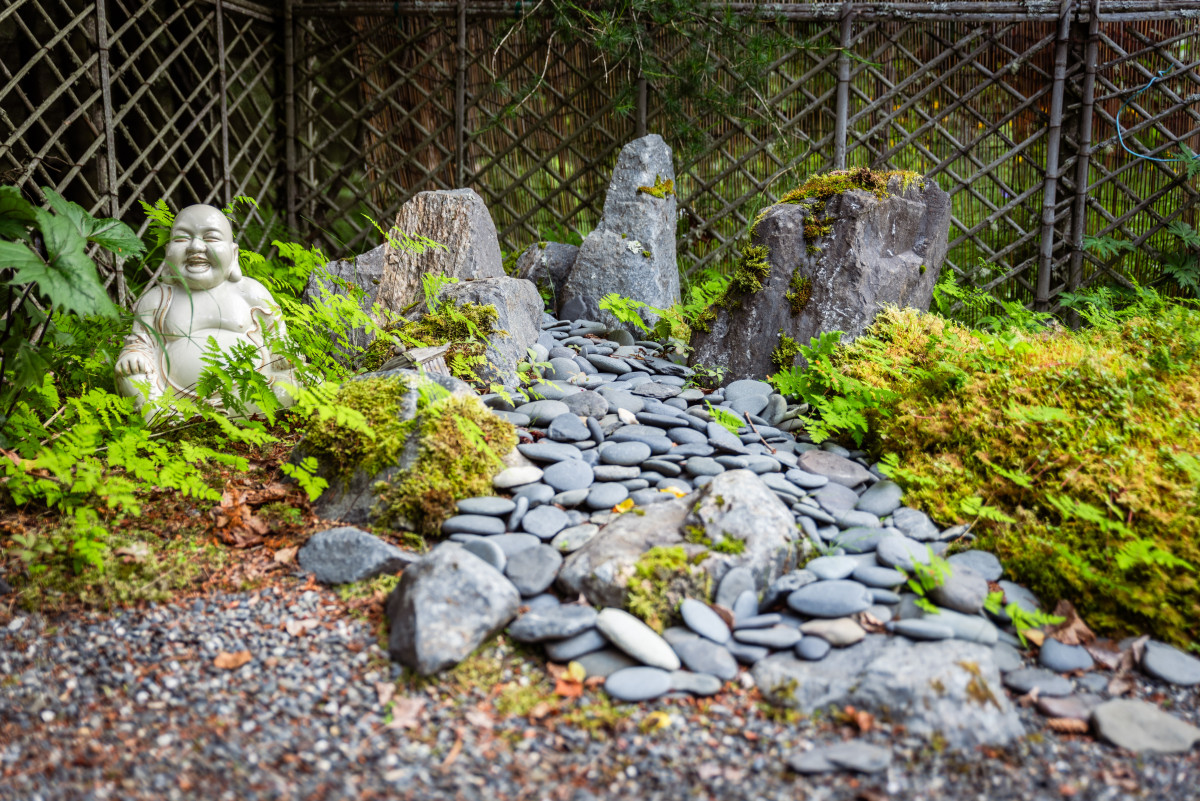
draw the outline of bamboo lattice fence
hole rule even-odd
[[[166,198],[173,207],[249,195],[258,202],[239,235],[244,245],[260,249],[285,236],[315,242],[333,256],[362,251],[380,241],[371,219],[387,225],[403,202],[419,191],[468,186],[479,192],[491,210],[506,251],[540,240],[586,234],[598,221],[609,174],[621,146],[641,133],[670,131],[662,99],[644,85],[633,109],[619,109],[617,87],[585,45],[554,41],[549,21],[535,20],[506,36],[515,12],[512,3],[449,0],[376,2],[286,0],[272,7],[244,0],[11,0],[0,15],[0,181],[20,184],[35,200],[46,185],[95,212],[145,225],[138,201]],[[789,36],[797,46],[769,66],[766,117],[752,122],[688,112],[710,138],[703,149],[676,154],[680,259],[686,271],[727,265],[756,212],[813,173],[841,166],[910,169],[932,176],[953,196],[950,266],[993,292],[1051,309],[1059,293],[1100,279],[1149,281],[1156,277],[1154,252],[1172,247],[1166,227],[1176,219],[1195,224],[1197,191],[1178,164],[1139,159],[1117,146],[1117,107],[1162,71],[1170,71],[1127,108],[1122,120],[1131,149],[1159,159],[1200,145],[1200,10],[1192,0],[1033,0],[1020,2],[782,3],[758,24]],[[1138,245],[1140,252],[1104,259],[1084,249],[1084,236],[1112,236]],[[744,89],[727,64],[716,79],[733,96]],[[664,33],[657,43],[660,53],[680,53],[687,42]],[[114,296],[127,301],[123,272],[108,266]],[[734,3],[735,11],[766,8]]]

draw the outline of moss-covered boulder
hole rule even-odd
[[[1200,621],[1200,317],[1195,305],[1166,305],[1152,296],[1123,313],[1093,315],[1097,326],[1075,332],[1056,327],[1030,333],[1015,329],[998,334],[971,330],[933,315],[893,308],[883,311],[864,335],[843,351],[838,362],[846,375],[896,394],[869,413],[871,430],[866,444],[878,455],[896,455],[895,479],[904,487],[906,503],[930,513],[942,526],[970,522],[979,538],[972,547],[995,551],[1015,580],[1032,588],[1051,608],[1058,598],[1072,601],[1092,628],[1109,633],[1144,632],[1184,647],[1195,647]]]
[[[513,427],[486,408],[466,383],[452,377],[420,374],[409,370],[394,370],[362,375],[341,385],[332,403],[314,411],[304,425],[304,437],[292,454],[295,465],[312,456],[318,462],[317,474],[329,484],[313,506],[319,516],[352,524],[372,523],[416,532],[426,536],[436,535],[458,499],[489,493],[492,476],[502,468],[501,457],[513,449],[517,441]]]
[[[798,349],[785,347],[788,341],[804,344],[822,333],[841,330],[848,341],[861,333],[885,303],[928,310],[936,278],[946,254],[950,219],[949,196],[935,184],[913,173],[895,172],[883,173],[862,169],[813,177],[760,215],[734,272],[728,293],[692,338],[694,364],[727,366],[727,379],[758,378],[790,367]]]

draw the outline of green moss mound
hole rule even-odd
[[[673,179],[662,179],[661,176],[656,175],[656,179],[654,184],[650,186],[642,186],[638,187],[637,192],[647,194],[660,199],[664,199],[669,195],[675,195],[674,184]]]
[[[371,378],[344,383],[339,389],[334,401],[336,405],[348,407],[362,414],[374,437],[340,423],[335,416],[323,420],[313,417],[303,429],[305,445],[313,454],[334,465],[338,474],[347,479],[359,466],[372,475],[397,462],[414,424],[412,420],[399,420],[401,402],[411,389],[405,381],[392,379]]]
[[[1177,645],[1195,647],[1195,633],[1200,630],[1200,537],[1200,310],[1194,305],[1166,304],[1149,292],[1127,312],[1094,314],[1095,327],[1078,332],[1061,329],[991,333],[970,330],[936,316],[909,310],[884,309],[864,335],[839,353],[838,364],[847,375],[897,394],[870,413],[871,432],[866,443],[876,455],[898,456],[893,475],[905,487],[907,504],[924,509],[943,525],[973,522],[978,546],[996,552],[1011,575],[1050,602],[1069,598],[1093,628],[1110,633],[1143,631]]]
[[[645,552],[634,567],[634,572],[628,580],[625,608],[660,633],[668,626],[678,622],[678,605],[687,597],[706,600],[711,596],[712,582],[709,575],[690,561],[683,546],[657,546]]]
[[[438,536],[442,522],[454,513],[456,502],[464,498],[491,494],[491,478],[503,466],[499,457],[515,448],[517,440],[513,426],[490,412],[476,397],[450,396],[418,406],[419,455],[415,464],[379,490],[380,524],[410,528],[425,537]]]
[[[800,314],[808,304],[812,294],[812,283],[810,279],[802,274],[799,268],[796,268],[789,282],[789,287],[785,295],[793,314]]]
[[[780,371],[788,371],[794,366],[796,357],[801,353],[799,342],[789,336],[781,329],[779,333],[780,341],[772,353],[771,358],[772,364]]]
[[[452,374],[461,379],[474,382],[480,381],[471,368],[483,362],[488,340],[493,336],[506,336],[508,332],[495,328],[500,314],[493,304],[459,303],[447,302],[441,304],[435,313],[425,315],[414,321],[405,320],[389,326],[386,330],[399,336],[402,341],[416,347],[449,345],[445,360]],[[369,346],[364,357],[364,369],[368,371],[376,370],[399,353],[387,338],[379,337]]]

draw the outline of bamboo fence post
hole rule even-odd
[[[1059,155],[1061,136],[1066,68],[1069,51],[1070,27],[1070,13],[1075,0],[1061,0],[1059,12],[1051,102],[1050,120],[1047,135],[1046,166],[1044,182],[1036,297],[1036,308],[1044,312],[1049,306],[1050,283],[1053,264],[1053,246],[1056,191],[1059,178]]]
[[[219,104],[221,139],[222,184],[224,204],[232,203],[232,177],[230,165],[229,144],[228,95],[228,81],[226,65],[223,0],[215,0],[215,21],[218,64]]]
[[[106,176],[109,213],[115,220],[120,217],[116,167],[115,140],[111,86],[111,72],[106,0],[96,0],[96,28],[105,142],[104,171]],[[127,305],[129,298],[123,270],[123,260],[119,256],[114,258],[113,268],[117,292],[117,302],[121,305]]]
[[[456,170],[456,187],[465,187],[466,149],[465,121],[466,85],[466,45],[467,39],[466,20],[467,0],[458,0],[457,17],[457,29],[455,93],[455,148]]]
[[[1072,214],[1071,247],[1068,282],[1068,290],[1075,293],[1082,281],[1083,241],[1086,231],[1087,195],[1089,180],[1095,85],[1097,69],[1099,29],[1099,0],[1090,0],[1088,33],[1084,61],[1084,76],[1081,89],[1082,101],[1078,134],[1074,205]],[[1072,328],[1077,328],[1079,323],[1077,311],[1071,310],[1068,315],[1068,322]]]
[[[647,133],[647,82],[644,75],[639,74],[636,89],[637,94],[636,103],[636,138],[644,137]]]
[[[841,51],[838,56],[834,143],[834,169],[845,169],[846,163],[850,70],[850,58],[848,52],[852,39],[852,9],[850,3],[843,5],[840,26],[840,43]]]
[[[290,232],[294,232],[298,229],[296,204],[297,190],[296,138],[297,134],[295,100],[295,35],[294,0],[284,0],[284,79],[285,95],[284,99],[285,115],[285,193],[287,226]]]

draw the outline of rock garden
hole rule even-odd
[[[856,170],[812,178],[759,214],[729,275],[682,287],[676,265],[674,171],[670,147],[654,134],[626,144],[613,171],[600,224],[580,244],[534,243],[506,271],[487,206],[470,189],[420,193],[402,208],[388,243],[314,271],[281,313],[298,340],[322,341],[308,309],[335,309],[345,328],[295,363],[333,370],[273,410],[264,390],[246,422],[211,413],[206,473],[144,502],[165,529],[205,531],[223,553],[138,550],[129,486],[105,489],[126,538],[105,551],[106,598],[61,581],[38,519],[70,509],[69,555],[86,553],[91,516],[58,498],[86,495],[115,468],[145,480],[151,465],[112,461],[89,479],[33,449],[5,445],[8,543],[0,666],[0,797],[191,798],[211,783],[214,797],[644,797],[829,798],[1194,798],[1200,783],[1200,656],[1197,652],[1200,485],[1200,311],[1146,292],[1121,305],[1081,305],[1089,324],[1077,332],[1009,307],[1010,321],[973,329],[929,311],[963,289],[941,277],[951,210],[946,193],[917,174]],[[149,416],[142,449],[173,419],[169,411]],[[73,436],[99,437],[106,418],[93,411]],[[124,791],[104,782],[111,763],[127,766]],[[223,411],[237,408],[237,393],[225,388]]]

